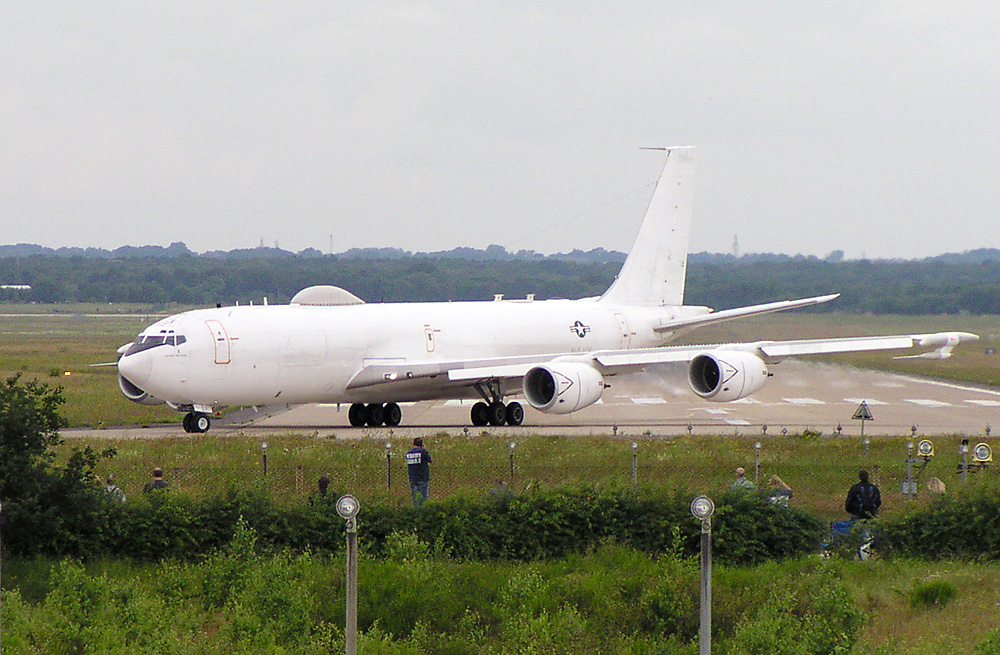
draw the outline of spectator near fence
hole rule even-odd
[[[144,489],[144,494],[152,491],[166,489],[169,487],[169,483],[163,480],[163,472],[161,468],[158,467],[153,470],[153,480],[145,484]]]
[[[791,487],[777,475],[772,475],[768,483],[771,489],[768,496],[770,503],[778,505],[787,506],[793,495]]]
[[[850,489],[845,500],[845,509],[854,521],[875,518],[882,503],[878,486],[869,481],[869,472],[863,469],[859,471],[859,482],[854,484]]]
[[[414,506],[419,507],[427,500],[429,493],[429,484],[430,478],[429,465],[432,461],[431,455],[424,447],[423,441],[420,437],[413,439],[413,447],[405,455],[412,498]]]
[[[742,466],[735,469],[736,479],[731,484],[729,488],[730,491],[739,492],[751,492],[756,490],[756,485],[748,479],[746,477],[745,470]]]
[[[112,473],[107,476],[106,480],[105,491],[108,498],[116,502],[125,503],[126,501],[126,496],[120,487],[115,484],[115,475]]]

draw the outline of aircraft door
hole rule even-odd
[[[229,364],[231,360],[231,355],[230,340],[226,331],[222,324],[217,320],[205,320],[206,325],[212,333],[213,337],[215,364]]]
[[[434,329],[430,325],[425,325],[424,330],[425,336],[424,340],[426,351],[430,353],[434,352],[436,348],[436,337],[435,333],[439,331]]]
[[[620,347],[626,349],[630,347],[631,333],[626,316],[620,313],[616,313],[615,317],[618,323],[620,338]]]

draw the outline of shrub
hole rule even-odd
[[[930,559],[959,558],[977,558],[1000,559],[1000,489],[976,486],[961,494],[944,496],[933,501],[927,508],[913,513],[894,521],[881,523],[880,529],[883,545],[888,551],[906,556]]]
[[[953,599],[956,594],[956,589],[951,583],[941,580],[937,580],[915,585],[909,595],[909,601],[912,608],[937,608],[942,607]]]

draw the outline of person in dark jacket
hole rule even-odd
[[[413,447],[405,455],[412,498],[414,506],[419,507],[427,500],[429,493],[430,470],[429,465],[432,461],[431,455],[424,447],[423,441],[420,437],[413,439]]]
[[[845,509],[854,521],[875,518],[882,503],[878,486],[869,481],[869,472],[863,469],[859,471],[859,482],[855,484],[849,489],[845,502]]]

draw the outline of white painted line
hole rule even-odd
[[[812,398],[783,398],[782,400],[789,404],[798,405],[824,405],[827,404],[823,401]]]
[[[667,401],[662,398],[658,397],[632,397],[630,399],[632,403],[637,404],[644,405],[663,404],[667,404]]]
[[[748,421],[743,419],[726,419],[726,423],[736,426],[749,426],[752,424]]]
[[[1000,396],[1000,391],[984,389],[934,380],[916,378],[912,378],[904,376],[898,376],[902,379],[912,382],[945,387],[959,390],[972,392],[996,396]]]
[[[747,398],[742,398],[731,402],[730,404],[762,404],[762,402],[754,398],[746,397]]]
[[[945,402],[931,399],[903,399],[907,402],[926,407],[951,407],[954,406],[950,403]]]
[[[443,406],[448,407],[454,407],[463,405],[463,399],[449,399],[443,403]]]
[[[881,401],[863,398],[844,398],[843,401],[847,403],[855,404],[859,404],[863,402],[870,406],[881,405],[886,407],[889,403]]]
[[[726,415],[729,413],[728,410],[722,409],[713,409],[709,408],[704,410],[709,414],[716,415]]]
[[[964,402],[981,406],[996,407],[1000,406],[1000,401],[990,400],[983,400],[971,399],[969,400],[965,400]]]

